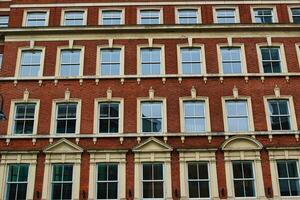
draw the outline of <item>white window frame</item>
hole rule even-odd
[[[108,7],[110,8],[100,8],[99,11],[99,17],[98,24],[100,25],[104,25],[103,22],[103,18],[102,20],[103,15],[102,12],[105,11],[121,11],[121,24],[118,25],[124,25],[125,23],[125,9],[123,8],[118,8],[110,7],[112,8]],[[106,26],[112,26],[110,25],[105,25]]]
[[[261,74],[283,74],[288,73],[287,63],[285,53],[284,45],[281,43],[272,43],[272,45],[270,46],[266,43],[258,43],[260,44],[256,44],[257,53],[259,65],[259,70]],[[265,73],[263,67],[262,61],[261,48],[265,48],[264,47],[268,48],[272,48],[276,47],[279,48],[280,57],[281,65],[281,73]]]
[[[223,75],[238,75],[237,73],[231,74],[233,73],[228,74],[224,74],[223,65],[222,54],[221,49],[224,48],[240,48],[241,64],[241,74],[246,74],[248,73],[247,66],[246,57],[245,48],[244,44],[234,43],[232,45],[224,44],[217,44],[217,49],[218,61],[219,73]]]
[[[298,167],[298,171],[300,166],[299,164],[300,162],[300,148],[298,147],[270,147],[268,148],[267,149],[269,154],[270,166],[271,178],[273,185],[272,190],[273,188],[273,198],[276,199],[287,199],[285,200],[291,199],[295,199],[295,200],[300,198],[300,196],[281,196],[280,191],[278,171],[277,164],[277,160],[293,160],[297,161]]]
[[[277,10],[276,6],[264,5],[258,5],[256,6],[251,6],[251,15],[252,23],[258,24],[262,24],[261,23],[257,23],[255,19],[255,9],[272,9],[273,17],[273,22],[271,23],[278,23],[278,19]]]
[[[55,76],[62,77],[60,74],[61,66],[61,55],[62,51],[67,50],[71,50],[69,51],[76,50],[80,50],[80,64],[79,75],[75,77],[82,76],[83,76],[84,66],[85,46],[74,46],[71,48],[68,46],[61,46],[57,48],[56,63],[55,72]],[[72,76],[64,76],[64,78],[70,78],[74,76]]]
[[[3,178],[8,176],[9,166],[11,164],[29,164],[28,175],[27,186],[27,190],[26,199],[33,199],[34,195],[34,189],[36,174],[37,156],[38,152],[36,151],[21,151],[23,152],[17,151],[10,151],[8,152],[3,152],[0,154],[1,156],[0,171],[0,177],[2,177],[2,181],[0,181],[0,198],[2,199],[6,199],[6,194],[7,178]]]
[[[197,24],[201,24],[202,22],[201,11],[201,7],[187,7],[181,6],[183,7],[176,7],[175,10],[175,14],[176,24],[180,24],[180,21],[179,18],[180,20],[179,14],[180,10],[196,10],[197,13],[196,18],[197,16],[196,22],[197,20]],[[190,25],[188,24],[181,24],[182,25]]]
[[[205,149],[207,150],[199,149],[178,149],[179,153],[180,175],[180,192],[181,190],[180,197],[182,199],[199,199],[197,198],[189,198],[189,188],[187,182],[188,184],[188,163],[194,163],[192,162],[199,163],[203,162],[207,163],[208,167],[209,187],[210,191],[210,197],[208,198],[199,198],[202,199],[215,199],[219,198],[218,183],[218,179],[216,175],[217,174],[216,159],[216,154],[215,156],[216,149]]]
[[[63,26],[69,27],[71,25],[65,25],[65,13],[68,12],[83,12],[83,24],[79,26],[86,26],[87,24],[87,11],[88,13],[87,9],[63,9],[62,12],[61,16],[61,20],[60,25]]]
[[[292,13],[292,9],[300,9],[300,5],[295,5],[293,6],[288,6],[288,9],[289,19],[291,23],[294,23],[293,14]]]
[[[155,10],[159,12],[159,24],[163,24],[164,21],[163,16],[163,8],[161,7],[144,7],[142,8],[138,8],[137,11],[137,24],[141,25],[150,26],[155,25],[159,25],[157,24],[142,24],[141,21],[141,11],[148,11]]]
[[[182,76],[206,75],[207,73],[206,67],[205,46],[206,45],[202,44],[193,43],[191,46],[187,44],[178,44],[177,47],[177,59],[178,73],[181,77]],[[201,73],[199,74],[183,74],[182,62],[181,55],[181,48],[200,48],[201,60]]]
[[[20,47],[22,48],[18,48],[18,51],[16,64],[15,77],[22,78],[41,78],[43,75],[45,59],[45,51],[46,47],[36,47],[32,48],[28,47]],[[20,74],[21,67],[22,53],[24,51],[30,51],[33,50],[33,51],[37,50],[41,51],[40,64],[40,68],[39,75],[36,77],[21,77]]]
[[[29,26],[27,25],[28,21],[27,22],[28,18],[28,14],[31,13],[38,12],[42,12],[46,13],[45,18],[45,25],[42,27],[46,27],[49,26],[49,18],[50,10],[46,9],[40,9],[42,10],[36,9],[31,9],[27,10],[24,10],[23,17],[22,26],[25,27],[40,27],[38,26]]]
[[[145,77],[155,77],[165,75],[165,46],[162,44],[153,44],[152,46],[146,45],[138,45],[137,48],[137,72],[138,76]],[[148,49],[155,48],[160,48],[161,53],[160,68],[160,74],[158,75],[143,75],[142,73],[142,69],[141,50],[145,48],[150,48]]]
[[[93,132],[94,134],[103,135],[118,134],[116,133],[99,133],[99,107],[100,109],[99,104],[102,103],[107,103],[118,102],[119,104],[119,132],[117,133],[123,133],[124,121],[124,100],[123,98],[113,97],[112,99],[102,98],[96,98],[94,101],[94,121]]]
[[[180,116],[181,121],[180,125],[182,134],[183,133],[187,132],[185,130],[185,126],[184,109],[184,102],[190,101],[194,101],[199,102],[199,101],[204,103],[205,123],[205,129],[206,129],[203,133],[207,132],[211,132],[211,126],[210,113],[209,102],[209,98],[207,97],[197,96],[195,99],[190,97],[180,97],[179,100]],[[195,132],[195,134],[199,133],[200,132]]]
[[[166,133],[167,133],[167,102],[166,98],[160,97],[156,97],[152,99],[148,98],[138,98],[137,101],[137,133],[147,135],[147,134],[154,135],[158,134],[160,135]],[[160,132],[144,132],[142,131],[142,127],[141,106],[143,102],[161,102],[162,106],[162,131]]]
[[[252,106],[252,102],[251,97],[247,96],[240,96],[237,98],[235,98],[231,96],[226,96],[228,97],[222,97],[222,105],[223,117],[224,127],[224,131],[228,133],[229,131],[227,116],[226,100],[227,101],[246,101],[248,110],[248,124],[249,130],[245,133],[250,132],[251,132],[255,130],[253,118]],[[242,132],[234,132],[235,134],[240,133],[244,133]]]
[[[281,95],[280,97],[272,96],[265,96],[263,97],[264,101],[265,113],[266,113],[267,129],[269,131],[273,131],[272,128],[271,124],[270,117],[269,107],[268,100],[287,100],[290,113],[290,123],[291,129],[289,130],[273,130],[276,132],[284,132],[297,131],[298,129],[295,110],[294,101],[292,96],[284,95],[283,96]]]
[[[81,99],[80,99],[73,98],[69,100],[61,99],[57,99],[53,100],[52,104],[51,121],[50,130],[50,134],[66,136],[70,135],[74,135],[80,134],[81,116]],[[69,134],[68,133],[60,134],[56,133],[56,127],[57,123],[56,119],[57,109],[57,105],[60,103],[77,103],[76,118],[76,126],[75,133]]]
[[[227,24],[225,23],[218,23],[217,12],[217,10],[234,10],[235,12],[235,22],[233,23],[240,23],[240,19],[239,8],[238,6],[214,6],[213,9],[213,20],[215,24]]]
[[[9,117],[8,126],[7,135],[15,135],[20,137],[28,135],[36,135],[37,133],[38,124],[39,116],[40,104],[40,100],[38,99],[30,99],[26,100],[22,99],[13,99],[15,100],[11,100],[10,110]],[[33,132],[32,134],[14,134],[14,120],[16,104],[20,104],[18,103],[34,103],[35,105],[34,121]]]
[[[96,70],[96,74],[97,76],[110,77],[117,77],[124,76],[125,66],[125,47],[120,45],[106,46],[108,45],[104,45],[100,46],[97,46],[97,57]],[[106,76],[101,75],[100,71],[101,69],[101,50],[105,50],[103,49],[120,49],[120,74],[118,75],[104,75]]]
[[[90,150],[87,152],[91,155],[90,156],[89,185],[88,195],[90,199],[96,199],[97,193],[97,185],[96,187],[97,177],[98,171],[97,170],[98,164],[108,164],[113,163],[118,165],[118,199],[125,199],[126,197],[126,154],[127,150]]]

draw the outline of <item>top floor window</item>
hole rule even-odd
[[[84,25],[85,21],[84,16],[85,18],[85,12],[83,11],[65,11],[64,16],[64,21],[63,25],[68,26],[80,26]]]
[[[103,10],[102,13],[102,25],[118,25],[122,24],[122,11],[120,10]]]
[[[236,23],[236,13],[235,9],[216,9],[216,16],[217,14],[216,19],[217,21],[216,22],[221,24]]]
[[[8,27],[9,16],[0,16],[0,28],[3,27]]]
[[[261,48],[262,64],[264,73],[281,73],[282,71],[282,66],[280,52],[280,48],[278,47],[263,47]]]
[[[292,8],[291,11],[293,23],[295,23],[299,24],[300,22],[300,8]]]
[[[142,48],[141,51],[141,74],[144,75],[157,75],[161,74],[161,48]]]
[[[257,23],[274,23],[274,18],[273,14],[274,16],[273,9],[271,8],[264,8],[260,9],[260,8],[258,9],[254,9],[254,15],[256,24]]]
[[[27,15],[26,22],[26,26],[29,27],[37,27],[46,26],[46,22],[47,12],[28,12]]]
[[[160,10],[140,10],[140,24],[147,25],[161,24],[160,23]]]
[[[178,10],[178,23],[181,24],[197,24],[198,22],[198,10],[196,9],[182,9]]]

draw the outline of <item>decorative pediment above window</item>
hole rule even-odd
[[[66,139],[62,139],[47,147],[44,151],[44,153],[48,154],[59,153],[65,153],[63,154],[72,153],[80,153],[80,155],[83,151],[83,149],[82,148],[78,146]]]
[[[240,150],[246,151],[261,150],[263,147],[261,143],[252,137],[246,136],[234,136],[236,137],[232,137],[225,141],[221,146],[223,151],[242,151]]]
[[[133,152],[142,153],[163,152],[170,152],[174,149],[173,148],[161,141],[153,137],[150,137],[150,138],[133,148]]]

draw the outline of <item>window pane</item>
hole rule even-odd
[[[199,193],[198,182],[196,181],[189,181],[188,185],[189,187],[189,197],[191,198],[195,198],[199,197]]]
[[[244,174],[244,178],[253,178],[254,176],[253,177],[252,163],[246,162],[244,162],[243,165]]]
[[[277,168],[279,176],[279,178],[284,178],[288,177],[288,173],[286,165],[286,162],[281,161],[277,161]]]
[[[243,175],[242,164],[238,162],[234,162],[233,165],[233,174],[234,178],[243,178]]]
[[[27,51],[22,51],[21,56],[21,62],[20,71],[19,75],[22,77],[34,77],[39,76],[41,60],[41,55],[42,51],[40,50],[25,50]]]
[[[61,192],[62,184],[56,183],[54,184],[52,184],[52,199],[60,199],[61,197]]]
[[[281,196],[290,196],[289,185],[288,180],[281,179],[280,181],[279,179],[279,183]]]
[[[235,179],[234,184],[235,197],[245,197],[243,183],[244,182],[240,180],[236,180]]]
[[[109,165],[108,178],[108,180],[118,180],[118,166],[116,165]]]
[[[118,197],[118,184],[116,183],[108,183],[108,199],[117,199]]]
[[[152,165],[150,164],[143,164],[143,180],[152,180]]]
[[[163,198],[164,194],[163,193],[163,182],[155,182],[154,185],[154,198]]]
[[[153,198],[153,194],[152,196],[154,188],[152,183],[150,182],[144,182],[143,185],[143,198]]]
[[[100,70],[101,75],[120,75],[121,49],[102,49],[100,53],[101,59],[100,67],[101,71]]]
[[[198,164],[198,167],[199,179],[208,179],[208,167],[206,163],[204,165],[204,163],[202,164]]]
[[[160,22],[160,11],[158,10],[141,10],[140,13],[140,24],[149,25],[155,24],[159,24]]]
[[[82,11],[72,11],[68,12],[65,12],[64,15],[65,15],[64,24],[66,26],[76,26],[85,25],[83,24],[84,22],[84,12]]]
[[[8,25],[9,17],[7,16],[0,16],[0,27],[8,27]]]
[[[79,76],[81,63],[80,64],[81,56],[81,50],[62,50],[61,53],[60,73],[61,76]]]
[[[115,10],[105,10],[107,11],[102,11],[102,24],[105,25],[117,25],[121,24],[122,11],[117,10],[113,11]]]
[[[65,165],[64,167],[64,171],[63,180],[66,181],[72,181],[73,170],[73,166],[71,165]]]
[[[188,178],[191,179],[198,179],[198,175],[197,175],[198,173],[197,164],[188,164]]]
[[[245,186],[245,192],[247,197],[253,197],[255,196],[254,181],[250,180],[248,180],[244,182]]]
[[[197,22],[198,14],[197,10],[191,9],[186,9],[182,10],[178,10],[179,24],[196,24]]]
[[[46,26],[46,12],[31,12],[27,13],[27,19],[26,26],[36,27],[37,26]]]
[[[200,191],[200,197],[203,198],[208,198],[210,195],[209,190],[210,192],[209,187],[209,182],[207,181],[201,181],[200,183],[199,181]]]
[[[63,186],[62,195],[62,199],[73,199],[71,198],[72,196],[72,183],[65,183]]]
[[[295,180],[290,180],[291,194],[291,196],[299,196],[300,194],[300,184],[299,179]]]
[[[154,164],[153,167],[154,180],[163,180],[163,171],[162,164]]]
[[[217,14],[217,23],[236,23],[235,18],[235,10],[233,9],[218,9],[216,10]]]
[[[107,165],[103,164],[99,164],[98,167],[98,181],[103,181],[108,180],[107,175]]]
[[[97,183],[97,198],[100,199],[106,199],[107,197],[108,183],[106,183],[100,182],[102,183]]]

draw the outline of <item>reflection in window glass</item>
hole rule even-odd
[[[141,71],[142,75],[157,75],[161,74],[161,49],[159,48],[142,48],[141,51]]]
[[[178,9],[178,14],[179,24],[197,24],[198,22],[198,11],[195,9],[180,9],[179,11]]]
[[[241,100],[237,101],[233,101],[229,100],[231,101],[226,101],[227,118],[228,126],[228,131],[233,132],[245,132],[249,131],[249,125],[248,110],[247,101],[243,101]]]
[[[202,61],[201,48],[197,48],[193,47],[195,48],[182,48],[180,49],[181,53],[181,61],[182,73],[185,74],[201,74],[202,70]]]
[[[221,50],[222,61],[223,73],[226,74],[238,74],[242,73],[242,68],[241,53],[241,49],[238,47],[222,47]]]
[[[272,130],[290,130],[291,128],[291,119],[289,106],[289,102],[288,100],[280,99],[282,100],[277,100],[273,99],[275,100],[269,100],[268,103],[269,107],[270,119]]]
[[[281,196],[300,196],[300,181],[298,165],[298,161],[294,160],[278,160],[277,163],[277,168],[279,180],[280,192]]]
[[[162,116],[162,102],[142,102],[141,105],[142,131],[143,132],[162,132],[163,121]]]

